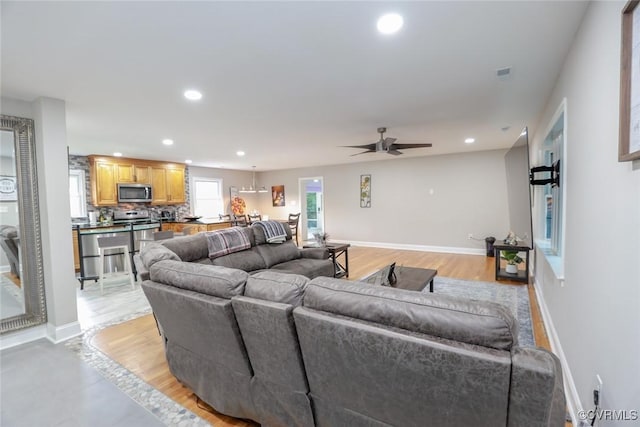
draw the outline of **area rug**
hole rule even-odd
[[[519,326],[518,342],[520,346],[535,346],[529,300],[528,290],[526,285],[514,285],[491,282],[473,281],[437,276],[434,278],[434,293],[448,295],[470,299],[495,302],[507,306],[518,322]],[[428,292],[427,286],[423,292]]]

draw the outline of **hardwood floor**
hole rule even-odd
[[[190,390],[179,383],[170,372],[164,356],[163,346],[157,331],[155,321],[152,314],[101,330],[94,336],[93,344],[105,353],[148,383],[172,399],[216,426],[257,426],[253,422],[229,417],[218,413],[209,408],[202,409],[207,405],[197,400],[195,395]],[[434,253],[374,248],[352,247],[349,251],[350,280],[356,280],[378,270],[384,266],[394,262],[398,265],[437,269],[438,275],[468,280],[494,281],[494,259],[482,256]],[[533,286],[515,282],[502,281],[498,282],[529,286],[529,292],[535,341],[537,345],[549,349],[549,343],[543,324]]]

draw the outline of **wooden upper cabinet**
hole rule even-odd
[[[134,165],[134,174],[135,182],[139,183],[148,184],[152,183],[151,171],[151,167],[148,166]]]
[[[185,203],[186,199],[185,188],[185,169],[178,167],[169,167],[166,169],[167,175],[167,184],[168,202],[172,204],[180,204]]]
[[[116,182],[115,165],[107,162],[96,161],[91,170],[92,192],[92,200],[94,206],[112,206],[118,204]]]
[[[133,183],[152,184],[152,204],[182,204],[186,202],[185,179],[185,165],[181,164],[166,163],[136,159],[130,159],[101,156],[89,156],[91,175],[92,199],[94,206],[110,206],[117,205],[117,183]]]
[[[168,203],[167,186],[167,175],[165,167],[151,167],[151,173],[152,181],[151,179],[152,191],[152,203],[157,204],[164,204]]]
[[[121,163],[115,165],[117,172],[117,183],[138,183],[151,184],[151,175],[149,166]]]

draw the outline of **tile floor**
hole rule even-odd
[[[80,291],[78,286],[78,317],[85,336],[55,345],[44,339],[4,350],[0,354],[0,424],[4,427],[63,426],[155,426],[172,425],[181,426],[206,425],[203,421],[152,388],[119,365],[109,359],[90,344],[90,340],[94,333],[102,327],[150,312],[150,308],[138,282],[133,290],[126,280],[115,279],[105,284],[104,295],[101,295],[99,285],[92,282],[85,282],[85,290]]]

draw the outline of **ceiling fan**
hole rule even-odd
[[[356,148],[367,149],[365,151],[351,155],[352,156],[368,153],[379,152],[385,152],[392,155],[399,155],[403,153],[397,150],[403,149],[432,147],[432,144],[428,143],[420,144],[395,144],[396,138],[385,138],[383,134],[387,131],[387,127],[381,127],[376,130],[380,135],[380,140],[374,143],[350,146],[343,146],[350,148]]]

